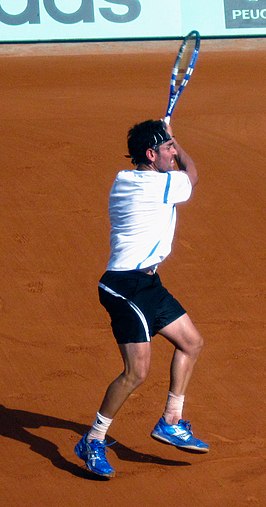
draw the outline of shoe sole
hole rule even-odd
[[[111,478],[115,477],[115,471],[111,472],[110,474],[106,474],[97,472],[96,471],[91,469],[87,464],[88,463],[85,463],[87,470],[93,474],[98,476],[99,477]]]
[[[156,433],[151,433],[151,437],[154,439],[167,444],[178,448],[179,449],[186,451],[192,451],[200,453],[207,453],[209,452],[209,448],[200,448],[196,446],[190,445],[180,445],[172,443],[172,442],[165,438],[161,436]]]

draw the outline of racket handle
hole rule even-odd
[[[168,125],[170,125],[170,121],[171,117],[170,116],[166,116],[164,119],[164,122]]]

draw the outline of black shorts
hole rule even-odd
[[[163,328],[187,312],[184,309],[176,299],[163,287],[158,274],[151,275],[141,271],[133,270],[131,271],[106,271],[99,281],[99,297],[101,304],[105,307],[111,318],[111,324],[114,335],[118,344],[146,342]]]

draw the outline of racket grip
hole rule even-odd
[[[170,125],[170,121],[171,117],[170,116],[166,116],[164,119],[164,122],[168,125]]]

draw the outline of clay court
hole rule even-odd
[[[176,137],[196,162],[201,179],[188,204],[180,206],[180,224],[171,255],[158,270],[162,281],[181,301],[205,339],[205,345],[188,390],[184,417],[191,420],[195,434],[212,445],[208,456],[186,453],[151,439],[150,432],[163,410],[168,389],[171,346],[158,336],[153,339],[153,357],[149,379],[126,403],[111,427],[110,440],[118,441],[108,450],[108,458],[118,474],[111,480],[103,480],[89,474],[73,452],[73,447],[92,422],[107,385],[120,371],[122,364],[112,335],[108,316],[98,302],[97,283],[106,266],[109,250],[108,194],[117,170],[131,167],[125,156],[127,131],[135,122],[164,116],[168,93],[168,83],[176,48],[175,41],[0,46],[1,222],[1,279],[0,302],[1,332],[1,424],[3,435],[1,453],[1,505],[10,507],[161,506],[198,507],[265,506],[265,281],[265,97],[266,65],[265,38],[242,41],[203,41],[197,68],[177,107],[172,122]]]

